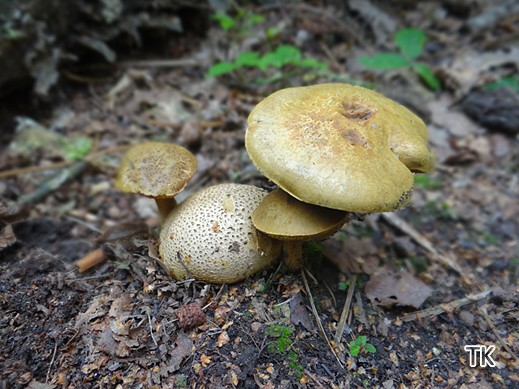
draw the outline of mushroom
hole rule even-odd
[[[345,84],[323,84],[313,86],[289,88],[277,91],[260,102],[249,115],[245,143],[250,158],[263,174],[290,195],[302,202],[322,207],[354,213],[368,213],[393,211],[409,203],[412,194],[415,172],[430,172],[433,168],[433,155],[428,146],[427,128],[423,121],[406,108],[376,92],[361,87]],[[284,219],[283,223],[289,223],[294,214],[279,206],[262,218],[261,227],[258,220],[260,211],[252,217],[256,227],[268,233],[262,226],[273,224],[276,217]],[[301,266],[300,247],[293,248],[295,243],[285,248],[285,261],[290,269],[294,270]],[[339,213],[334,220],[340,223]]]
[[[161,230],[159,250],[161,258],[176,279],[193,278],[207,282],[220,284],[237,282],[269,265],[279,256],[281,249],[280,242],[269,237],[255,229],[251,221],[251,215],[268,192],[253,186],[237,184],[221,184],[206,188],[192,195],[173,209],[165,221]]]
[[[197,159],[193,154],[183,147],[175,144],[151,141],[132,146],[123,157],[119,166],[115,183],[116,188],[124,192],[141,194],[155,199],[161,219],[164,220],[169,213],[177,204],[174,196],[183,190],[195,172],[197,165]]]
[[[255,227],[269,236],[283,241],[284,263],[289,270],[296,270],[301,268],[303,260],[302,255],[302,242],[327,237],[333,234],[345,224],[349,219],[350,214],[344,211],[336,210],[302,202],[291,196],[286,192],[278,188],[267,195],[252,214],[252,221]]]
[[[323,84],[313,86],[288,88],[273,93],[258,104],[249,115],[245,143],[249,156],[261,172],[285,191],[301,201],[325,207],[351,212],[366,213],[392,211],[405,205],[410,199],[413,189],[414,177],[413,172],[430,172],[433,167],[433,156],[427,144],[427,128],[423,121],[406,108],[376,92],[361,87],[344,84]]]

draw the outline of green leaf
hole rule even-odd
[[[414,70],[418,73],[427,86],[431,89],[436,91],[441,89],[441,84],[438,78],[434,74],[432,70],[428,65],[420,63],[416,63],[412,65]]]
[[[270,27],[265,30],[265,34],[268,39],[272,39],[277,36],[278,36],[281,31],[281,29],[277,27]]]
[[[224,62],[216,63],[209,68],[207,72],[207,76],[214,77],[232,72],[234,70],[238,67],[235,63],[226,61]]]
[[[281,45],[276,48],[275,53],[278,57],[280,61],[283,65],[290,63],[298,63],[301,59],[301,51],[294,46],[290,45]]]
[[[236,26],[236,22],[233,18],[228,15],[224,13],[218,13],[214,15],[211,18],[217,21],[220,27],[221,28],[226,31]]]
[[[351,282],[349,280],[344,282],[339,282],[338,285],[338,289],[342,291],[344,291],[350,286]]]
[[[351,342],[350,345],[350,352],[351,356],[355,357],[356,356],[360,353],[360,349],[357,345],[353,344],[355,342]]]
[[[362,348],[363,347],[366,345],[367,337],[365,336],[359,336],[356,340],[356,344],[360,347]]]
[[[320,69],[324,70],[328,68],[327,64],[323,62],[313,58],[304,58],[306,59],[302,59],[296,64],[299,66],[303,67]]]
[[[403,55],[410,59],[414,59],[418,57],[422,52],[426,39],[425,33],[422,30],[413,28],[405,28],[398,31],[395,35],[395,41]]]
[[[399,54],[387,53],[380,53],[370,56],[361,56],[358,61],[362,65],[368,68],[376,70],[391,70],[405,67],[410,65],[410,62],[405,58]]]
[[[251,14],[249,18],[245,21],[245,25],[248,27],[250,27],[256,24],[258,24],[264,22],[265,19],[263,15],[259,14]]]
[[[375,346],[371,345],[373,344],[367,343],[365,346],[365,350],[371,353],[376,353],[377,350],[376,350]]]
[[[490,83],[484,85],[484,89],[487,90],[495,90],[504,87],[508,87],[512,89],[512,90],[519,91],[519,78],[515,76],[510,76],[506,77],[503,77],[500,79],[494,82]]]
[[[235,63],[236,65],[240,67],[245,66],[258,67],[261,59],[260,58],[259,53],[254,51],[248,51],[242,53],[236,58]]]
[[[90,138],[82,137],[78,137],[74,138],[63,138],[63,143],[62,148],[63,156],[68,160],[82,160],[90,151],[92,147],[93,142]]]
[[[278,68],[282,67],[284,64],[282,60],[277,54],[273,52],[269,52],[262,56],[260,60],[259,67],[263,70],[270,66]]]

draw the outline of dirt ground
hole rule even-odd
[[[215,23],[205,35],[176,34],[162,59],[189,58],[188,64],[161,65],[136,53],[100,73],[90,64],[68,72],[45,100],[19,95],[3,101],[0,162],[0,388],[140,388],[287,388],[291,387],[370,388],[510,388],[519,386],[518,280],[519,276],[519,138],[517,89],[506,87],[490,90],[485,85],[517,73],[518,18],[500,11],[514,2],[490,6],[480,2],[472,9],[467,2],[406,2],[388,7],[375,2],[351,2],[350,13],[342,19],[335,10],[311,4],[246,7],[265,18],[243,36],[230,36]],[[415,111],[426,121],[437,167],[433,173],[416,179],[413,199],[406,208],[391,214],[360,215],[329,240],[305,245],[305,270],[291,274],[277,264],[233,285],[211,285],[197,280],[173,280],[157,257],[158,223],[153,200],[118,192],[112,182],[125,146],[151,139],[178,143],[192,150],[199,162],[198,170],[179,200],[206,186],[226,182],[253,184],[270,190],[274,186],[253,167],[244,148],[245,121],[252,108],[267,95],[282,87],[340,81],[347,79],[366,83]],[[260,69],[246,69],[240,74],[206,77],[207,65],[223,58],[215,48],[234,54],[262,45],[258,32],[274,26],[280,29],[278,41],[298,47],[304,55],[327,63],[330,74],[299,74],[268,83],[253,83]],[[410,25],[425,31],[428,41],[420,60],[432,67],[442,89],[431,91],[409,68],[384,71],[365,69],[354,60],[360,55],[396,51],[391,33]],[[471,367],[466,345],[496,346],[491,358],[495,366]],[[102,248],[108,260],[80,274],[75,262],[96,248]],[[66,145],[71,139],[76,151],[86,137],[92,144],[85,157],[71,158]],[[366,340],[356,356],[352,342]]]

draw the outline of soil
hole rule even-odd
[[[376,83],[381,90],[424,113],[437,163],[435,172],[417,182],[411,204],[392,215],[360,215],[330,239],[305,245],[305,270],[291,274],[277,264],[233,285],[213,285],[194,280],[174,280],[157,257],[158,223],[153,200],[118,192],[112,184],[124,145],[152,139],[175,142],[189,148],[199,159],[199,169],[179,200],[201,188],[226,181],[274,188],[255,168],[244,150],[245,119],[254,105],[271,92],[284,86],[325,82],[330,79],[286,79],[283,84],[244,85],[240,77],[206,78],[204,67],[156,67],[151,60],[141,67],[121,66],[107,82],[86,74],[87,86],[64,77],[47,103],[20,107],[18,98],[2,112],[5,146],[0,155],[1,171],[11,173],[0,180],[0,388],[115,387],[173,388],[412,387],[510,388],[519,386],[518,280],[519,276],[519,140],[511,127],[501,130],[467,117],[458,102],[492,74],[511,69],[507,60],[485,69],[476,56],[470,70],[478,76],[456,84],[456,37],[446,38],[443,34],[463,31],[467,9],[445,3],[442,9],[450,12],[444,23],[423,22],[420,27],[446,45],[442,53],[431,48],[423,60],[436,61],[444,89],[433,93],[407,73],[372,73],[357,68],[345,59],[344,31],[316,30],[330,14],[318,7],[260,8],[272,25],[285,19],[287,26],[282,36],[288,43],[302,29],[312,36],[302,52],[341,67],[348,76]],[[93,148],[80,170],[55,149],[40,147],[27,152],[16,149],[15,116],[23,112],[45,128],[71,139],[86,137],[93,140]],[[204,37],[178,36],[172,45],[178,57],[194,57],[226,42],[217,26]],[[419,22],[427,9],[395,6],[377,12],[402,26]],[[491,356],[496,366],[471,367],[466,345],[496,346]],[[76,261],[101,246],[108,260],[80,274]],[[484,55],[490,37],[473,30],[458,43]],[[53,187],[47,180],[57,173],[72,176],[65,183]],[[24,172],[18,168],[53,165],[66,161],[60,167]],[[353,19],[369,31],[360,8]],[[19,199],[44,188],[44,194],[24,202]],[[366,33],[362,40],[375,48],[376,37]],[[356,356],[351,342],[367,340]],[[494,39],[513,34],[501,25]],[[340,322],[346,323],[342,336],[335,338]],[[178,309],[188,306],[187,314],[177,316]],[[321,23],[310,25],[310,16]],[[340,320],[345,307],[347,320]]]

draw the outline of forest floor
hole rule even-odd
[[[334,10],[301,4],[247,9],[237,22],[243,29],[225,31],[214,21],[206,36],[178,34],[169,42],[165,64],[136,54],[112,67],[69,69],[43,107],[14,98],[9,104],[12,116],[3,120],[0,196],[0,388],[113,387],[201,388],[372,387],[390,388],[419,387],[511,388],[519,385],[518,279],[519,273],[519,140],[517,79],[507,77],[517,72],[518,19],[509,14],[495,20],[488,16],[506,3],[471,10],[464,2],[420,2],[383,9],[368,2],[351,1],[352,13],[341,18]],[[414,110],[426,121],[437,166],[433,174],[417,177],[412,203],[397,213],[368,215],[342,228],[333,238],[305,247],[305,271],[291,274],[276,265],[234,285],[212,285],[193,280],[176,281],[166,272],[157,257],[157,218],[153,200],[116,191],[113,184],[117,166],[126,145],[152,139],[179,143],[195,153],[200,165],[183,196],[215,183],[232,182],[272,187],[252,165],[243,146],[246,122],[250,110],[267,95],[281,87],[347,81],[368,85]],[[409,66],[393,70],[372,70],[358,64],[359,56],[381,52],[398,52],[391,36],[400,29],[411,26],[426,32],[425,48],[416,61],[429,65],[442,88],[432,91]],[[326,73],[291,62],[280,68],[245,67],[215,78],[206,76],[209,65],[240,53],[282,43],[297,48],[303,56],[328,64]],[[202,307],[204,315],[196,327],[181,329],[175,311],[191,303]],[[466,345],[496,346],[489,359],[495,366],[471,367]],[[80,274],[74,262],[101,246],[110,259]],[[266,30],[276,27],[275,37],[265,38]],[[53,185],[58,177],[69,177],[65,183]],[[259,14],[258,23],[246,24]]]

